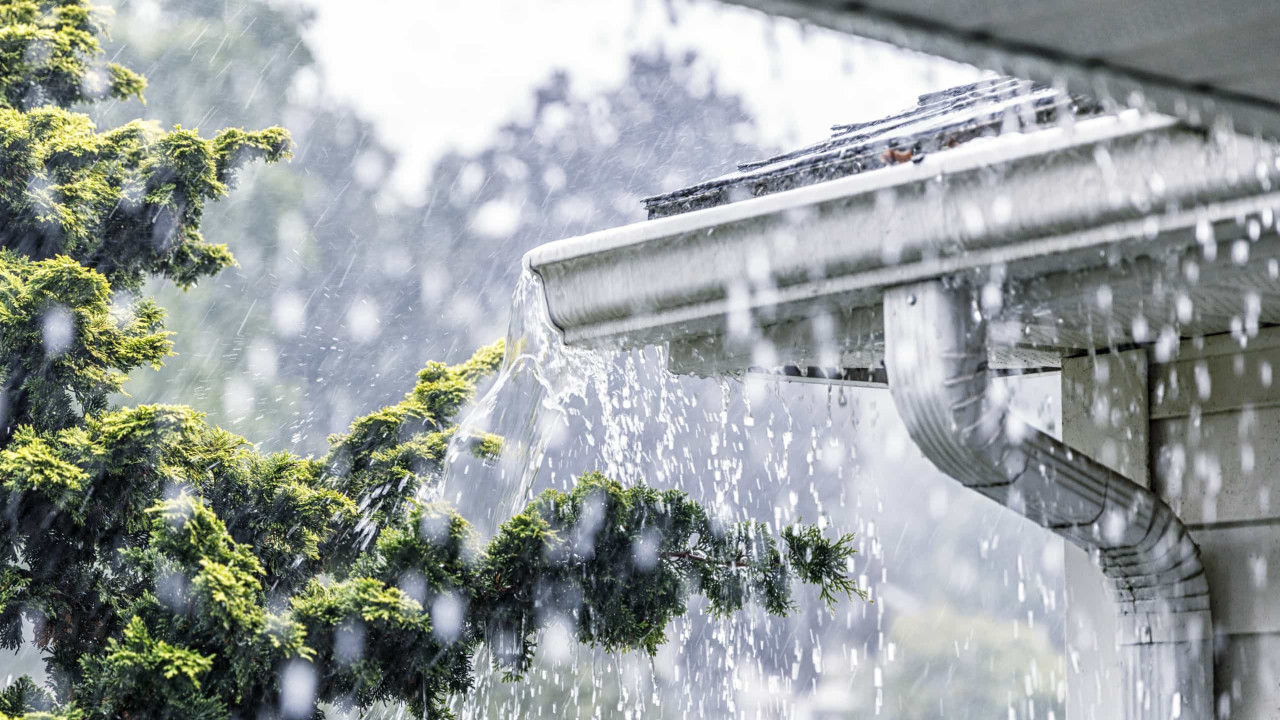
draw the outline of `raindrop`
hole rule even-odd
[[[67,351],[71,345],[75,334],[74,320],[70,312],[64,307],[60,305],[56,305],[45,311],[42,320],[42,341],[45,353],[49,357],[56,357]]]
[[[1242,240],[1238,240],[1232,243],[1232,261],[1237,265],[1242,265],[1246,264],[1249,258],[1249,245],[1248,241]]]
[[[313,713],[317,683],[316,672],[311,663],[303,660],[293,660],[285,667],[281,680],[281,712],[285,718],[310,718]]]
[[[452,643],[460,636],[464,622],[464,606],[462,601],[453,593],[446,592],[439,595],[432,602],[430,615],[433,635],[445,643]]]

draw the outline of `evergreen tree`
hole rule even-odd
[[[584,474],[570,492],[544,492],[484,545],[455,510],[420,499],[438,473],[454,429],[452,418],[502,362],[502,344],[486,347],[461,364],[428,363],[403,401],[356,420],[322,458],[264,453],[185,406],[117,407],[110,400],[134,368],[160,365],[172,347],[157,304],[133,296],[150,276],[188,288],[234,262],[228,249],[205,241],[198,228],[207,202],[226,195],[245,163],[287,159],[292,143],[284,129],[224,130],[209,139],[192,130],[137,121],[103,132],[69,106],[106,98],[140,97],[145,81],[125,68],[100,62],[101,17],[83,0],[0,1],[0,438],[0,645],[17,649],[27,620],[48,663],[49,687],[22,679],[0,694],[0,717],[112,718],[319,717],[318,702],[351,709],[395,701],[429,717],[447,717],[450,698],[471,688],[476,653],[483,644],[514,680],[530,666],[542,621],[551,611],[574,620],[577,640],[611,650],[656,650],[670,620],[684,612],[690,591],[700,592],[717,615],[731,613],[753,601],[774,615],[789,612],[792,579],[816,585],[826,601],[860,592],[848,576],[850,536],[829,539],[808,525],[784,528],[777,537],[763,523],[723,523],[679,492],[622,486],[597,474]],[[472,446],[481,458],[498,453],[501,439],[486,436]]]

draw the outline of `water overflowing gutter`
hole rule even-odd
[[[1167,503],[1145,488],[1043,432],[1020,423],[1009,414],[1006,394],[993,391],[987,366],[986,325],[973,290],[961,284],[948,288],[938,279],[893,288],[885,294],[886,367],[891,378],[890,392],[913,440],[938,469],[958,481],[1087,550],[1107,578],[1110,593],[1121,618],[1119,644],[1124,655],[1126,720],[1213,717],[1213,629],[1208,585],[1199,550],[1186,528]]]
[[[1274,146],[1239,134],[1213,138],[1160,116],[1119,116],[961,146],[915,162],[553,243],[528,252],[523,263],[542,278],[550,318],[569,345],[623,347],[662,343],[722,356],[703,365],[721,373],[744,370],[752,360],[726,340],[744,312],[770,342],[795,335],[797,348],[816,341],[803,330],[818,316],[840,318],[836,334],[864,365],[844,363],[837,380],[878,383],[886,380],[914,441],[943,472],[1090,551],[1105,575],[1123,623],[1128,720],[1180,717],[1213,716],[1213,624],[1200,552],[1171,508],[1152,492],[1043,433],[1014,423],[987,383],[997,355],[1019,340],[999,333],[979,301],[984,282],[1042,284],[1051,309],[1072,308],[1049,319],[1052,326],[1076,324],[1067,353],[1078,354],[1152,341],[1136,329],[1170,323],[1171,284],[1154,293],[1150,282],[1173,284],[1207,314],[1187,334],[1229,333],[1247,288],[1261,293],[1261,322],[1280,323],[1280,273],[1280,242],[1272,231],[1247,245],[1252,259],[1236,263],[1217,241],[1240,242],[1248,227],[1274,228],[1280,175]],[[1104,331],[1093,327],[1096,289],[1117,300],[1113,315],[1138,312]],[[883,369],[885,376],[845,376],[849,368]],[[1199,265],[1212,251],[1228,260]]]

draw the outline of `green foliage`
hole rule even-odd
[[[528,667],[541,628],[555,613],[575,619],[579,640],[610,650],[657,650],[671,619],[684,613],[690,591],[702,592],[717,615],[732,612],[754,598],[770,613],[787,613],[793,576],[820,587],[824,598],[857,591],[848,577],[849,538],[827,539],[815,529],[788,530],[782,547],[760,523],[722,524],[680,492],[621,486],[596,474],[585,475],[570,493],[543,493],[484,546],[455,510],[422,501],[442,469],[457,414],[502,362],[503,344],[490,345],[461,364],[429,363],[403,401],[356,419],[321,458],[265,453],[185,406],[113,407],[108,400],[132,368],[159,365],[171,349],[161,310],[151,301],[120,302],[119,290],[137,290],[146,275],[167,277],[183,288],[233,262],[224,247],[204,243],[198,230],[204,203],[226,193],[244,162],[285,158],[290,143],[284,130],[226,130],[211,138],[137,122],[103,133],[64,106],[102,96],[124,97],[142,91],[142,79],[121,68],[95,66],[97,19],[84,0],[0,3],[0,162],[8,170],[0,182],[0,416],[0,645],[20,647],[24,618],[33,624],[51,676],[48,692],[23,679],[0,694],[0,717],[119,718],[311,717],[320,701],[351,708],[398,701],[429,717],[446,717],[449,698],[472,687],[475,653],[486,644],[514,678]],[[473,452],[489,459],[501,453],[500,438],[472,438]],[[300,673],[314,679],[314,692],[299,698],[283,681]],[[109,85],[88,95],[99,69]]]
[[[847,596],[857,595],[864,600],[868,599],[865,592],[857,588],[855,582],[843,574],[856,551],[852,545],[852,535],[846,535],[833,542],[824,537],[820,529],[812,525],[798,525],[784,529],[782,536],[797,575],[801,581],[819,586],[821,597],[830,607],[835,605],[839,595]]]
[[[204,243],[198,229],[206,201],[226,195],[238,169],[251,160],[278,161],[290,155],[291,141],[282,127],[252,132],[227,128],[210,140],[179,126],[166,133],[155,123],[136,121],[100,134],[88,116],[66,109],[71,105],[109,96],[122,99],[141,94],[145,84],[142,78],[117,65],[98,66],[94,59],[102,53],[95,34],[102,30],[97,11],[84,0],[43,0],[0,4],[0,163],[6,170],[0,184],[0,246],[37,260],[65,256],[104,275],[117,288],[137,288],[147,273],[159,274],[185,288],[234,262],[225,246]]]
[[[408,701],[415,715],[427,712],[433,717],[439,715],[450,693],[462,692],[470,688],[472,646],[466,643],[450,643],[434,635],[430,617],[421,604],[402,590],[375,578],[359,577],[326,587],[315,581],[292,603],[295,616],[303,624],[310,642],[322,648],[315,661],[319,677],[319,696],[347,707],[366,708],[378,701]]]
[[[149,705],[153,708],[151,716],[169,718],[211,718],[225,716],[225,708],[214,698],[202,693],[200,680],[212,669],[215,658],[153,637],[140,617],[135,617],[124,627],[122,639],[109,638],[102,654],[85,657],[86,678],[83,688],[96,706],[95,715],[125,717]],[[160,704],[154,701],[161,698],[165,699]]]
[[[79,0],[19,0],[0,3],[0,104],[8,108],[27,110],[45,105],[65,106],[109,97],[123,100],[132,97],[140,98],[146,84],[142,77],[117,64],[101,62],[102,50],[97,36],[105,31],[102,22],[104,11]]]
[[[45,432],[75,425],[80,415],[105,410],[109,394],[121,391],[127,372],[142,365],[157,367],[170,350],[169,334],[163,331],[163,311],[148,300],[139,301],[122,317],[112,311],[110,289],[105,277],[65,256],[34,262],[6,251],[0,251],[0,345],[7,351],[0,359],[0,438],[10,435],[18,418]]]
[[[481,569],[480,593],[476,598],[486,637],[499,639],[496,660],[518,678],[533,658],[540,618],[551,607],[575,618],[578,640],[610,651],[641,649],[653,654],[666,639],[665,630],[671,620],[684,613],[690,589],[697,589],[711,601],[712,612],[722,616],[742,608],[745,602],[756,597],[769,612],[782,615],[789,610],[790,563],[799,558],[783,557],[763,524],[748,522],[725,526],[710,519],[703,508],[678,490],[659,491],[645,486],[625,488],[595,472],[581,476],[570,494],[548,489],[516,517],[506,522],[488,548]],[[847,568],[833,564],[819,570],[805,565],[814,584],[851,585],[845,574]],[[827,540],[818,534],[812,548],[818,552],[831,552],[849,539]]]
[[[186,287],[234,262],[225,246],[205,243],[198,229],[205,202],[226,195],[239,165],[257,157],[273,163],[290,155],[290,139],[280,127],[250,133],[228,129],[210,140],[180,126],[166,133],[157,124],[139,121],[99,134],[88,116],[52,106],[29,111],[0,108],[0,162],[7,170],[0,182],[0,246],[38,260],[65,255],[86,267],[95,269],[119,288],[138,288],[146,273],[156,273]]]
[[[28,677],[21,676],[0,693],[0,718],[5,718],[24,715],[28,710],[35,710],[39,712],[49,711],[55,708],[56,702],[50,693],[37,685]]]

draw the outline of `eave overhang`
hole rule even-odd
[[[732,3],[925,53],[1053,85],[1069,91],[1099,98],[1115,107],[1138,107],[1170,114],[1196,125],[1209,126],[1220,120],[1229,120],[1237,131],[1280,139],[1280,83],[1274,70],[1280,65],[1280,48],[1269,39],[1280,16],[1280,6],[1268,0],[1221,0],[1207,3],[1196,0],[1042,0],[1032,3],[1016,0],[724,0]]]

